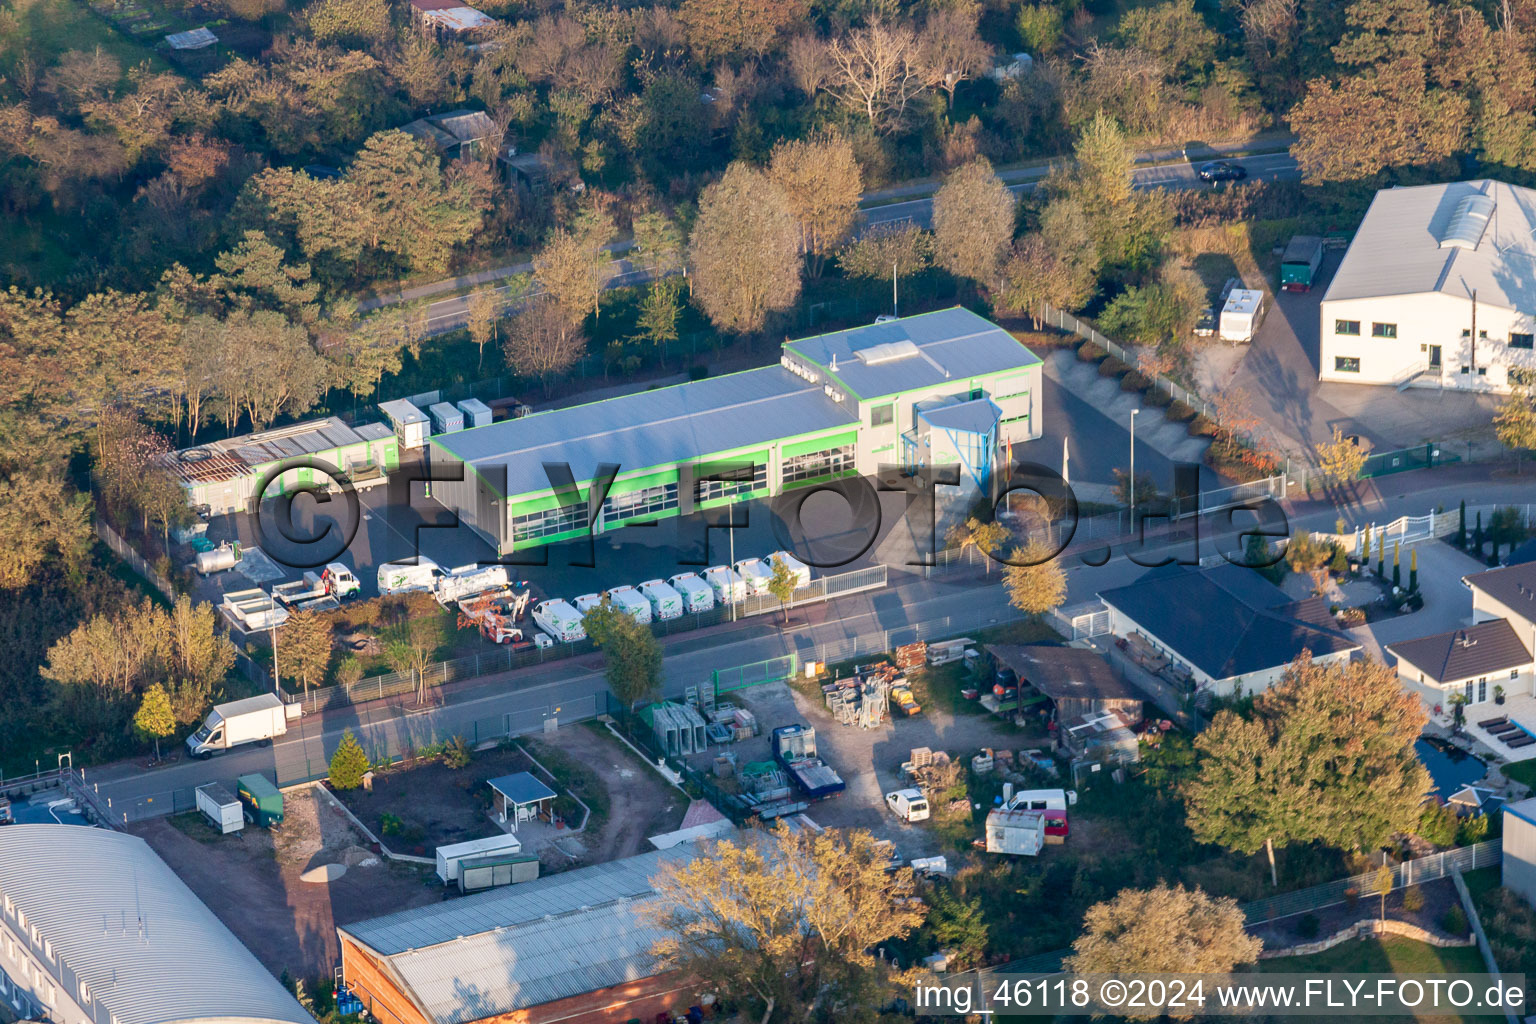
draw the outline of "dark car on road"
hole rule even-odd
[[[1244,167],[1230,161],[1213,161],[1201,165],[1198,169],[1198,175],[1202,181],[1215,183],[1216,182],[1244,180],[1247,176],[1247,172]]]

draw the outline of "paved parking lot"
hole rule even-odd
[[[1273,293],[1273,304],[1248,350],[1216,385],[1241,387],[1253,400],[1253,411],[1263,419],[1274,446],[1290,454],[1310,456],[1314,444],[1329,439],[1336,425],[1346,434],[1359,434],[1380,451],[1409,447],[1432,440],[1472,441],[1474,446],[1497,447],[1489,425],[1499,397],[1417,386],[1401,392],[1390,386],[1323,383],[1317,380],[1320,345],[1319,305],[1342,258],[1342,250],[1329,252],[1314,287],[1307,293]]]

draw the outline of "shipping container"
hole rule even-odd
[[[1026,856],[1038,856],[1045,843],[1045,813],[1036,811],[995,809],[987,816],[985,828],[985,847],[987,852]]]
[[[470,398],[456,403],[463,416],[463,421],[465,429],[487,426],[493,422],[493,414],[491,409],[478,399]]]
[[[237,790],[245,818],[256,826],[269,828],[281,825],[284,815],[284,799],[278,788],[263,775],[253,773],[240,776],[237,781]]]
[[[430,430],[430,418],[408,400],[400,399],[379,404],[379,409],[390,421],[401,448],[418,449],[426,446]]]
[[[453,884],[458,881],[461,861],[493,854],[519,854],[522,848],[520,840],[513,834],[501,834],[489,837],[437,847],[436,852],[437,874],[445,885]]]
[[[447,402],[440,402],[431,406],[429,410],[433,423],[435,434],[442,434],[460,431],[464,429],[464,415],[457,407]]]

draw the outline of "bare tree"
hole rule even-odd
[[[908,105],[926,88],[919,65],[917,36],[910,28],[877,20],[828,43],[827,52],[833,69],[828,87],[848,108],[864,115],[876,130],[886,133],[894,131],[903,121]]]
[[[812,33],[807,32],[792,39],[788,45],[787,56],[791,79],[796,86],[809,97],[813,97],[826,86],[830,80],[834,70],[828,55],[826,45]]]
[[[961,82],[972,78],[986,69],[990,62],[990,50],[977,33],[977,13],[975,8],[964,9],[947,5],[937,10],[928,17],[918,38],[917,61],[925,85],[943,89],[946,94],[949,108],[953,109],[955,89]]]
[[[573,323],[549,297],[539,296],[531,300],[509,323],[503,343],[503,349],[508,367],[521,376],[540,380],[547,392],[551,379],[574,364],[585,350],[586,340],[577,323]]]

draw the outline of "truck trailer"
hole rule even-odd
[[[275,694],[265,694],[215,706],[209,713],[204,723],[186,742],[192,756],[205,760],[240,745],[256,743],[266,746],[286,732],[287,708]]]
[[[245,823],[240,800],[219,783],[209,783],[195,789],[196,806],[223,835],[242,830]]]
[[[814,800],[826,798],[844,790],[847,785],[836,771],[818,757],[815,729],[804,723],[774,728],[772,736],[774,756],[788,775],[809,799]]]
[[[1310,289],[1323,258],[1323,243],[1320,236],[1298,235],[1291,238],[1282,255],[1280,269],[1280,281],[1282,290],[1304,292]]]

